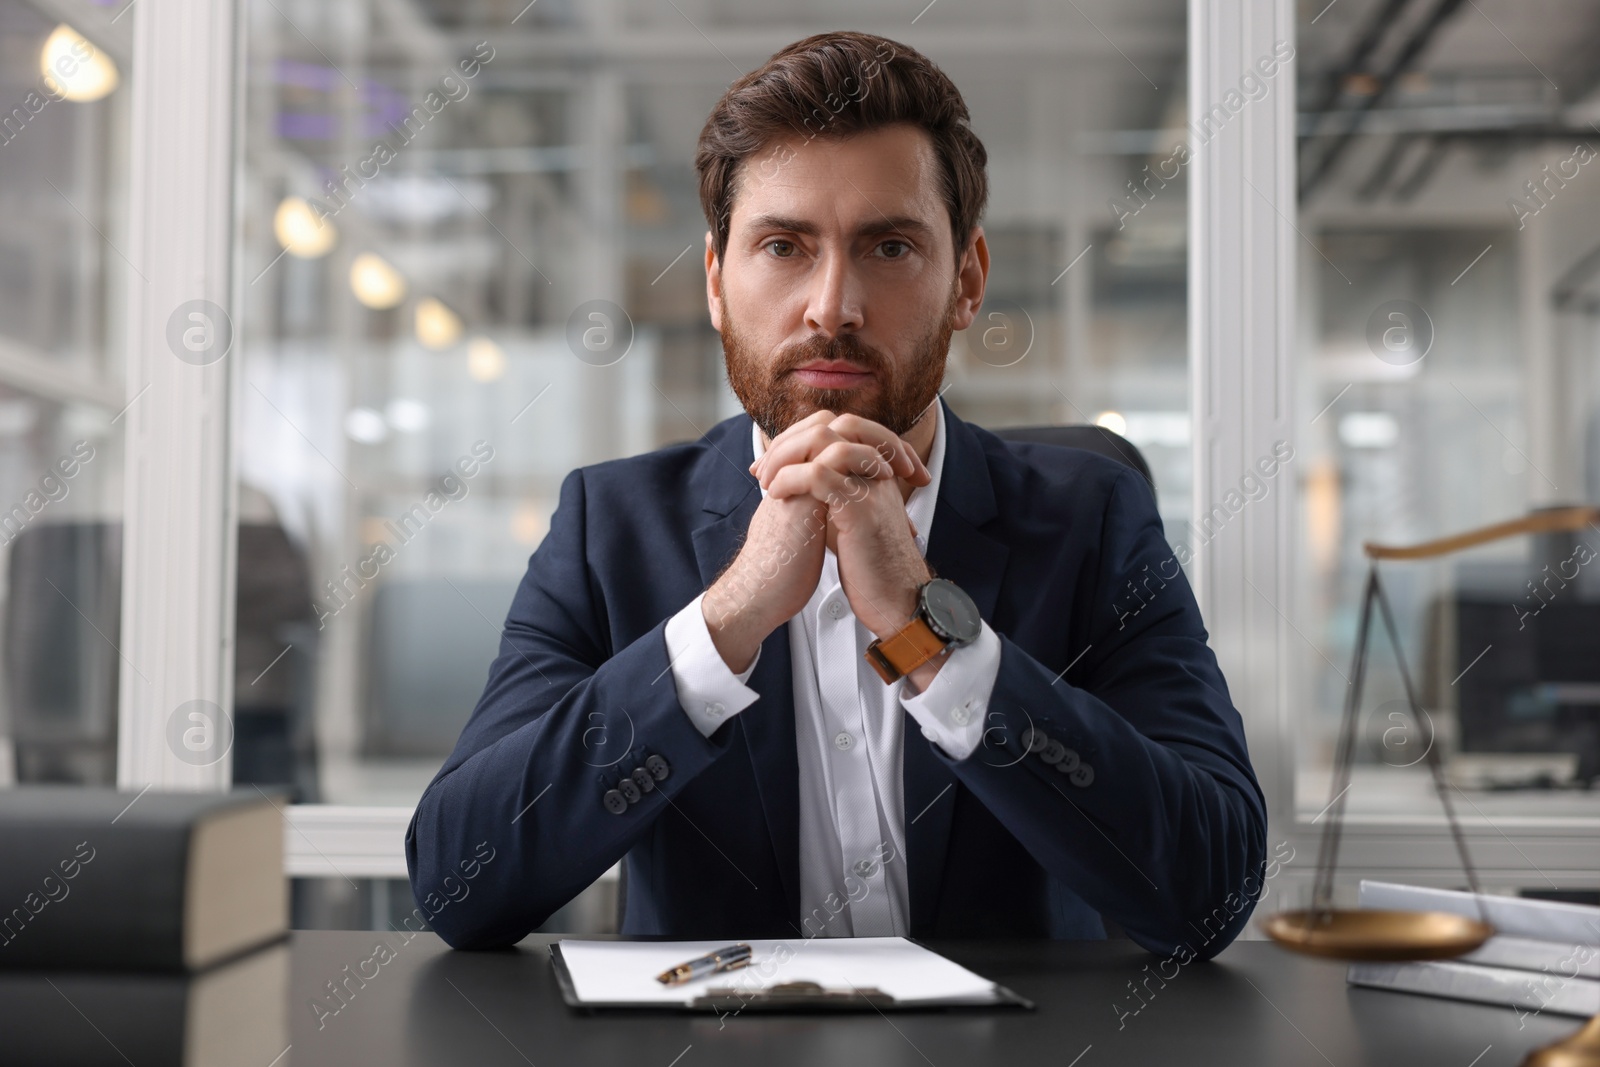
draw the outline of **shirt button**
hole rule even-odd
[[[726,711],[725,705],[721,702],[713,702],[706,705],[705,710],[707,715],[714,718],[720,718]]]
[[[847,732],[841,732],[835,736],[834,741],[835,747],[842,751],[847,751],[853,747],[854,741],[853,737]]]
[[[840,602],[836,599],[832,599],[827,602],[826,609],[828,613],[832,618],[836,619],[840,618],[843,613],[843,608]]]
[[[871,876],[876,870],[875,865],[872,860],[864,859],[857,862],[853,868],[854,872],[860,877],[865,878]]]
[[[965,726],[972,720],[971,705],[970,700],[967,704],[961,705],[954,708],[951,713],[951,718],[954,723],[959,726]]]

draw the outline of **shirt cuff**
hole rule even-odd
[[[729,668],[714,645],[702,611],[703,592],[667,621],[664,633],[668,657],[680,705],[702,735],[708,737],[725,722],[758,699],[759,694],[745,684],[759,661],[760,649],[748,669],[736,674]]]
[[[979,637],[970,644],[953,650],[926,690],[913,696],[908,694],[904,681],[899,691],[900,703],[921,727],[923,735],[956,760],[966,759],[977,749],[983,735],[988,703],[993,691],[1001,659],[1002,646],[998,636],[984,621]]]

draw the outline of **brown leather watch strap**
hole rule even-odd
[[[904,628],[887,638],[875,640],[867,648],[865,657],[886,683],[893,683],[946,650],[947,642],[936,634],[924,619],[919,616],[913,618]]]

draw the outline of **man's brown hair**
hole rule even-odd
[[[819,136],[841,138],[902,122],[917,126],[930,134],[939,164],[941,192],[950,217],[957,262],[988,201],[987,151],[969,126],[969,110],[954,83],[924,55],[903,44],[876,35],[843,31],[816,35],[791,44],[733,84],[714,107],[699,137],[695,161],[703,210],[713,232],[716,257],[721,262],[726,249],[736,185],[772,178],[788,159],[772,142],[793,135],[807,142]]]

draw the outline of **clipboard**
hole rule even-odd
[[[781,982],[754,993],[709,981],[701,995],[685,1001],[584,1001],[579,995],[559,942],[548,944],[549,959],[565,1005],[585,1015],[616,1010],[685,1013],[832,1013],[906,1011],[979,1011],[997,1008],[1035,1011],[1034,1002],[997,983],[990,983],[994,1000],[985,1002],[927,1000],[901,1001],[875,987],[826,988],[812,981]]]

